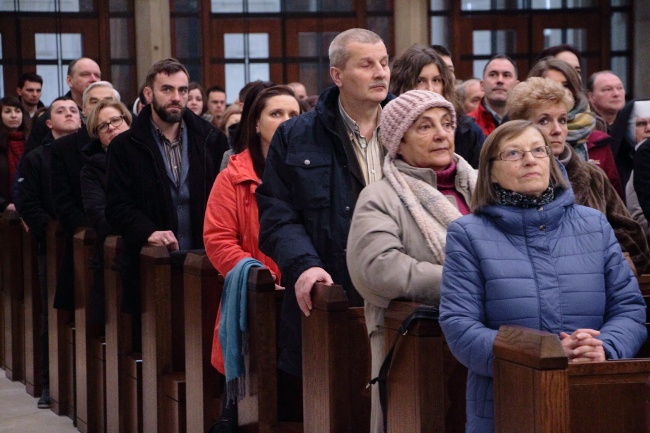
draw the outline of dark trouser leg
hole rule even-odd
[[[49,389],[49,356],[48,333],[48,310],[49,306],[48,301],[47,278],[47,264],[45,246],[44,245],[39,245],[38,260],[38,268],[42,310],[41,311],[41,331],[40,336],[41,360],[41,381],[43,389]]]

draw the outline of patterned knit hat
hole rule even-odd
[[[422,90],[411,90],[401,95],[388,103],[382,110],[380,121],[380,136],[382,143],[386,148],[391,159],[395,158],[401,141],[405,133],[420,115],[429,109],[438,107],[447,109],[451,115],[453,128],[456,129],[456,113],[452,104],[439,94],[430,91]]]

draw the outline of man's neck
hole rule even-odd
[[[34,115],[38,109],[38,106],[36,105],[30,105],[22,104],[25,106],[30,117],[30,118],[34,116]]]
[[[152,111],[152,121],[157,128],[162,132],[167,139],[171,141],[177,138],[180,128],[181,122],[171,123],[164,121],[159,117],[155,111]]]
[[[72,98],[77,105],[80,109],[81,112],[81,107],[83,107],[83,99],[82,94],[78,94],[73,90],[71,88],[71,94]]]
[[[379,104],[372,102],[362,101],[347,99],[341,94],[341,104],[348,116],[356,122],[359,127],[361,134],[369,140],[377,126],[377,112]]]
[[[496,106],[494,104],[490,104],[487,99],[484,98],[484,103],[486,108],[488,108],[494,112],[502,119],[504,118],[507,113],[506,106],[504,102],[502,106],[499,102]]]
[[[613,125],[616,119],[618,112],[619,111],[610,111],[600,112],[594,109],[594,113],[595,111],[606,123],[609,126]]]

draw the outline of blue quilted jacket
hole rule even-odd
[[[441,290],[440,323],[452,352],[469,370],[467,389],[467,432],[493,432],[493,342],[500,325],[515,324],[558,334],[562,331],[571,332],[579,328],[598,329],[608,359],[633,357],[646,339],[645,305],[636,280],[623,256],[612,229],[602,212],[575,204],[572,189],[560,191],[552,203],[539,208],[527,209],[503,206],[488,206],[477,215],[473,214],[461,218],[449,225]]]

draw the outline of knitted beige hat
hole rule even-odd
[[[390,101],[382,110],[380,122],[380,138],[382,143],[387,150],[391,159],[395,158],[401,141],[405,133],[420,115],[429,109],[438,107],[447,109],[450,113],[452,118],[452,126],[456,129],[456,113],[452,104],[439,94],[425,90],[411,90]]]

